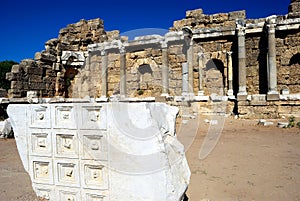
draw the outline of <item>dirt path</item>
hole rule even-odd
[[[35,195],[33,191],[31,186],[31,182],[29,176],[25,171],[22,165],[16,146],[14,139],[0,139],[0,201],[31,201],[35,200]]]
[[[198,154],[208,129],[209,124],[200,119],[200,128],[195,138],[187,151],[187,156],[190,167],[192,173],[190,185],[187,193],[190,201],[199,201],[203,200],[218,201],[278,201],[300,201],[300,129],[296,128],[288,129],[279,129],[275,125],[267,127],[256,125],[258,121],[242,120],[238,120],[227,118],[225,124],[222,134],[214,150],[203,160],[199,160]],[[35,198],[31,186],[29,177],[25,172],[21,164],[16,147],[14,139],[2,140],[0,142],[0,201],[33,201]],[[189,140],[194,137],[190,136]]]
[[[207,200],[216,201],[236,201],[240,200],[245,201],[260,200],[281,201],[283,200],[296,201],[300,200],[300,129],[296,128],[288,129],[277,128],[275,125],[267,127],[257,125],[257,121],[237,120],[228,118],[218,143],[214,150],[203,160],[199,160],[198,155],[201,145],[207,132],[207,126],[201,126],[197,136],[193,144],[187,152],[187,156],[192,174],[188,194],[191,201]]]

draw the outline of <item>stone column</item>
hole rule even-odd
[[[188,96],[189,88],[188,72],[188,63],[186,62],[184,63],[182,63],[182,96]]]
[[[227,95],[229,96],[233,96],[233,76],[232,61],[232,53],[230,50],[228,53],[227,51],[227,55],[228,63],[227,61],[228,67],[228,90]]]
[[[101,98],[106,98],[107,96],[107,74],[108,62],[108,58],[107,51],[104,51],[104,49],[101,53],[102,58],[101,75]]]
[[[188,76],[189,90],[189,94],[192,96],[194,96],[194,87],[193,89],[194,84],[193,65],[193,41],[191,38],[190,40],[187,52],[187,56],[188,70]]]
[[[162,92],[161,96],[169,96],[169,68],[168,53],[168,49],[167,44],[168,43],[164,42],[162,44]]]
[[[123,46],[120,50],[120,94],[121,98],[125,98],[127,96],[126,87],[126,54],[125,49]]]
[[[268,87],[268,91],[267,100],[279,100],[279,94],[277,90],[277,76],[276,57],[276,45],[275,32],[276,20],[276,16],[271,16],[267,18],[268,42]]]
[[[202,71],[203,73],[204,59],[204,53],[199,53],[198,56],[198,63],[199,61],[198,70],[198,75],[199,79],[198,80],[199,83],[198,88],[199,86],[198,96],[202,96],[204,95],[203,84],[203,76]]]
[[[240,19],[239,19],[235,22],[237,23],[237,27],[238,45],[238,62],[239,82],[239,90],[237,95],[239,100],[246,100],[247,96],[246,85],[246,58],[245,39],[245,24],[244,20]]]
[[[59,88],[60,84],[59,83],[61,75],[60,71],[59,73],[58,71],[57,74],[55,85],[55,97],[59,97],[60,96],[59,91],[60,89]]]

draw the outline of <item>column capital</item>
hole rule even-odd
[[[267,25],[268,24],[276,24],[277,16],[275,15],[273,15],[266,18]]]
[[[275,33],[275,30],[276,24],[267,24],[267,27],[268,33]]]
[[[119,47],[120,54],[125,54],[126,52],[125,47],[123,45]]]
[[[245,35],[245,31],[246,27],[245,28],[245,23],[244,19],[237,19],[236,22],[236,27],[237,35],[239,36],[243,36]]]
[[[168,44],[167,41],[161,41],[161,48],[163,49],[167,49],[168,48]]]
[[[101,56],[106,56],[107,54],[107,50],[101,50]]]
[[[231,56],[233,52],[232,51],[228,51],[226,52],[228,56]]]

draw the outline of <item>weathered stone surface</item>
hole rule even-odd
[[[99,199],[103,200],[158,201],[181,201],[189,182],[190,172],[185,156],[183,145],[176,139],[175,130],[175,120],[178,109],[162,103],[109,103],[105,104],[85,103],[62,104],[56,103],[54,104],[19,104],[9,105],[8,111],[15,134],[18,150],[25,169],[30,175],[33,187],[38,196],[51,200],[92,200]]]
[[[246,11],[244,10],[239,11],[229,12],[229,20],[241,19],[245,19],[246,17]]]
[[[186,18],[197,18],[202,16],[203,14],[203,10],[201,9],[195,9],[197,10],[192,10],[186,11]]]

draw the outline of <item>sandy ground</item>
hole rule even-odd
[[[205,123],[201,117],[197,122],[200,122],[198,131],[193,135],[190,136],[186,133],[183,137],[181,133],[179,139],[190,143],[185,143],[187,150],[187,157],[192,174],[189,188],[187,192],[190,201],[200,201],[204,200],[217,201],[269,201],[300,201],[300,129],[296,128],[287,129],[277,128],[275,125],[266,127],[257,125],[257,120],[236,120],[232,118],[227,118],[219,140],[212,152],[205,159],[199,160],[199,151],[207,133],[209,127],[209,123]],[[14,139],[5,140],[1,138],[0,143],[0,201],[31,201],[35,200],[29,177],[23,169],[16,147]]]

